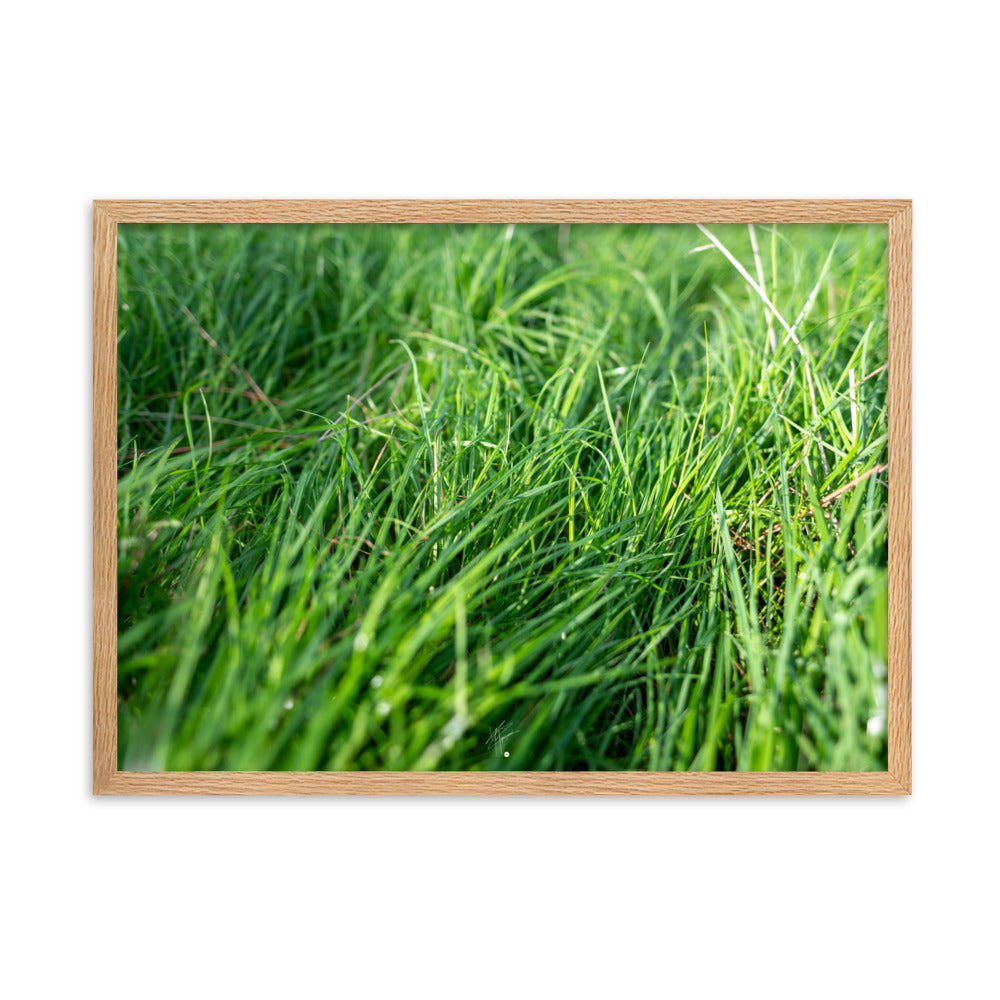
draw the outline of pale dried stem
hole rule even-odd
[[[760,288],[765,288],[765,281],[762,263],[756,236],[754,224],[749,224],[748,228]],[[773,326],[772,314],[770,309],[766,304],[764,307],[768,334],[768,338],[771,349],[772,355],[777,353],[778,346]]]
[[[826,506],[838,497],[852,489],[872,476],[888,469],[888,464],[880,464],[869,470],[821,499],[821,505]]]
[[[232,372],[247,381],[253,393],[255,399],[266,403],[276,410],[274,402],[266,395],[247,370],[235,362],[220,346],[216,341],[201,325],[186,305],[182,307],[182,311],[185,315],[196,327],[203,338],[229,365]]]
[[[802,357],[808,392],[815,421],[817,425],[816,440],[820,450],[820,456],[825,472],[829,475],[825,454],[825,447],[818,429],[819,417],[809,355],[794,329],[807,313],[815,298],[818,285],[814,290],[794,325],[788,323],[760,285],[753,278],[729,250],[702,224],[698,223],[698,228],[723,254],[772,312],[774,317],[786,332],[787,338],[792,340]]]

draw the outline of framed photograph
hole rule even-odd
[[[415,794],[910,793],[911,202],[863,201],[95,201],[94,206],[94,792],[98,794]]]

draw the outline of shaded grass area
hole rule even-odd
[[[886,228],[880,227],[553,226],[122,226],[119,232],[119,764],[123,769],[871,770],[887,767],[884,716],[887,610]]]

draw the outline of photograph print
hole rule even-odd
[[[888,226],[860,224],[120,224],[117,228],[117,764],[122,771],[627,771],[631,772],[886,771],[888,627]]]

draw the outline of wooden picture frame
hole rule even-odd
[[[509,201],[95,201],[93,207],[94,292],[93,307],[93,792],[100,795],[159,794],[734,794],[907,794],[911,793],[911,328],[912,204],[906,200]],[[367,772],[119,771],[117,764],[117,529],[116,525],[117,369],[117,226],[122,223],[321,223],[350,223],[717,223],[868,223],[888,226],[889,588],[888,701],[888,770],[884,772]]]

